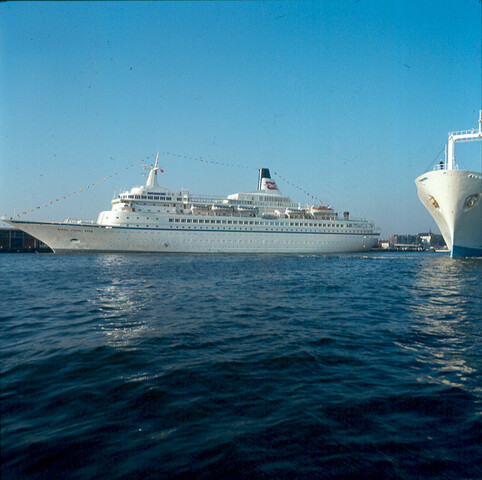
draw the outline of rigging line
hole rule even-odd
[[[300,187],[296,184],[287,180],[279,174],[273,170],[272,174],[281,179],[287,183],[287,184],[296,188],[307,195],[307,196],[312,198],[313,199],[318,201],[323,204],[324,202],[318,197],[306,191]]]
[[[438,159],[440,155],[444,150],[445,148],[445,144],[444,144],[440,151],[437,154],[434,158],[428,165],[424,170],[424,172],[427,172]]]
[[[175,153],[162,151],[161,154],[179,158],[183,158],[187,160],[192,160],[197,161],[203,163],[223,166],[230,167],[245,169],[252,169],[253,167],[243,165],[235,164],[224,162],[212,160],[207,160],[200,156],[198,157],[194,157],[187,155],[182,155]]]
[[[161,152],[162,154],[185,159],[198,161],[203,163],[207,163],[215,165],[220,165],[226,167],[230,167],[246,169],[254,169],[254,167],[250,167],[242,165],[218,161],[208,160],[203,159],[201,156],[197,157],[194,157],[186,155],[180,155],[176,153],[166,152]],[[278,172],[273,171],[272,173],[279,178],[285,181],[287,184],[296,188],[307,195],[309,197],[323,203],[321,199],[307,191],[303,189],[297,185],[287,180],[282,176],[277,173]]]
[[[67,199],[67,198],[80,193],[88,189],[91,189],[95,186],[104,182],[108,181],[108,179],[113,178],[120,173],[127,170],[131,167],[139,165],[145,165],[145,160],[149,160],[150,156],[148,156],[143,159],[137,162],[131,163],[125,167],[114,173],[96,182],[91,183],[77,190],[67,194],[61,195],[54,200],[39,204],[34,208],[25,209],[22,213],[22,215],[27,215],[30,211],[30,213],[43,207],[48,207],[56,202]],[[14,217],[19,217],[20,219],[20,214],[17,214],[14,208]]]

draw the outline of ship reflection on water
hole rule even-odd
[[[189,336],[188,332],[198,332],[202,336],[197,317],[198,309],[194,308],[190,299],[194,298],[198,301],[211,298],[216,293],[199,287],[204,271],[192,267],[201,256],[177,255],[164,257],[153,254],[137,254],[133,255],[114,254],[97,256],[102,272],[102,281],[98,283],[95,297],[91,301],[99,313],[101,320],[99,328],[108,338],[107,345],[124,350],[142,348],[146,343],[151,344],[158,342],[163,343],[165,339],[173,335],[181,340]]]
[[[415,358],[420,364],[420,375],[416,378],[419,382],[440,384],[472,390],[475,383],[477,351],[481,346],[477,324],[477,306],[480,301],[479,279],[482,267],[482,262],[475,260],[455,261],[446,257],[435,257],[423,263],[419,272],[414,279],[414,288],[415,296],[412,311],[413,344],[404,346],[416,352]]]
[[[107,344],[113,347],[125,349],[135,344],[148,328],[147,318],[142,315],[143,308],[143,296],[149,289],[144,278],[138,278],[134,281],[130,276],[123,275],[119,276],[119,269],[124,269],[130,258],[122,255],[99,255],[97,259],[104,273],[103,280],[96,289],[97,294],[95,298],[91,300],[99,314],[101,321],[99,325],[100,330],[108,337]]]

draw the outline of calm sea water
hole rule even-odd
[[[481,371],[482,260],[453,260],[437,254],[379,254],[321,256],[231,255],[64,255],[4,254],[0,256],[1,346],[1,479],[103,478],[242,479],[482,479],[482,396]]]

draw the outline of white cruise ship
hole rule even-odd
[[[475,257],[482,257],[482,172],[458,169],[455,159],[455,143],[482,140],[482,110],[479,115],[479,129],[449,133],[445,161],[441,161],[433,170],[420,176],[415,180],[419,198],[436,222],[444,238],[452,258]]]
[[[379,233],[372,222],[350,217],[348,211],[340,215],[328,206],[302,206],[291,201],[289,197],[282,195],[267,168],[260,169],[257,191],[231,194],[226,197],[216,197],[191,194],[185,190],[172,190],[158,186],[158,159],[150,170],[146,184],[122,193],[112,200],[112,209],[99,214],[97,223],[81,221],[45,222],[8,219],[3,220],[37,238],[52,248],[55,253],[120,252],[141,252],[244,253],[330,253],[368,251],[377,243]]]

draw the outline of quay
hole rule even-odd
[[[52,253],[52,250],[44,243],[32,236],[16,228],[0,228],[0,253]]]
[[[424,251],[427,249],[424,245],[410,244],[392,244],[389,248],[390,251]]]
[[[411,252],[420,251],[439,251],[446,248],[444,240],[442,236],[443,235],[430,233],[419,233],[415,235],[393,235],[388,239],[380,239],[378,245],[374,248],[379,251],[413,251]]]

